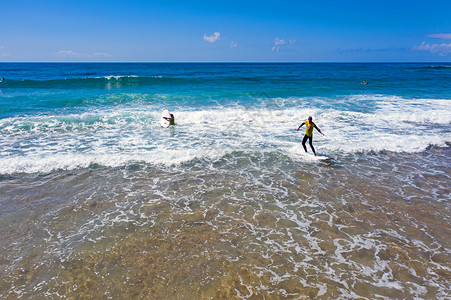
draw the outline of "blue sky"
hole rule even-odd
[[[348,1],[344,0],[302,1],[257,1],[241,0],[217,1],[175,0],[159,1],[47,0],[4,0],[0,7],[0,61],[75,61],[172,62],[219,61],[284,62],[451,62],[451,0],[385,1]]]

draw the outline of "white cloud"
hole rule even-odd
[[[209,36],[208,36],[205,34],[204,33],[203,39],[208,42],[213,43],[214,43],[218,40],[220,39],[220,32],[215,32],[213,35]]]
[[[280,39],[277,37],[276,36],[273,47],[272,48],[273,53],[274,51],[278,53],[280,48],[280,46],[282,46],[286,44],[286,41],[284,39]]]
[[[79,57],[79,54],[69,50],[61,50],[57,52],[57,55],[63,57]]]
[[[231,48],[235,48],[238,47],[238,44],[232,41],[230,45]]]
[[[440,33],[436,34],[431,34],[427,35],[428,38],[432,38],[445,39],[451,39],[451,33]]]
[[[10,53],[8,53],[5,51],[5,47],[4,46],[0,46],[0,56],[6,57],[10,56]]]
[[[436,44],[438,43],[430,44],[424,42],[424,41],[418,46],[414,46],[413,48],[414,50],[423,51],[427,51],[432,53],[437,54],[440,56],[446,56],[451,53],[451,43],[447,44]]]
[[[79,53],[69,50],[61,50],[56,53],[57,56],[65,58],[94,58],[107,57],[111,57],[111,55],[107,53],[95,53],[91,54],[87,53]]]
[[[110,57],[113,56],[107,53],[104,53],[100,52],[98,53],[94,53],[93,56],[96,57]]]

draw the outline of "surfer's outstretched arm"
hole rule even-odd
[[[322,135],[324,135],[321,131],[316,125],[315,123],[315,126],[314,126],[317,131]]]
[[[299,131],[299,129],[306,123],[302,123],[298,128],[297,131]]]

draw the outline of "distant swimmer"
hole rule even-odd
[[[307,121],[304,122],[298,127],[297,131],[304,125],[306,125],[306,132],[302,142],[302,145],[306,153],[307,153],[307,148],[305,144],[308,138],[309,141],[309,144],[315,156],[316,156],[316,153],[312,143],[313,133],[313,128],[315,128],[320,134],[324,136],[324,135],[321,131],[312,120],[312,118],[313,117],[309,116]]]
[[[4,77],[3,78],[2,76],[1,81],[6,81]]]
[[[368,84],[368,82],[366,81],[361,82],[364,84]]]

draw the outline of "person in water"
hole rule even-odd
[[[307,121],[304,122],[298,127],[297,131],[304,125],[306,125],[306,132],[302,142],[302,145],[306,153],[307,153],[307,148],[305,144],[308,138],[309,141],[309,144],[315,156],[316,156],[316,153],[312,143],[313,133],[313,128],[315,128],[320,134],[324,136],[324,135],[321,131],[312,120],[312,118],[313,117],[309,116]]]
[[[175,125],[175,118],[173,114],[171,113],[170,112],[170,116],[169,118],[165,117],[162,117],[165,119],[169,121],[170,123],[170,125]]]

